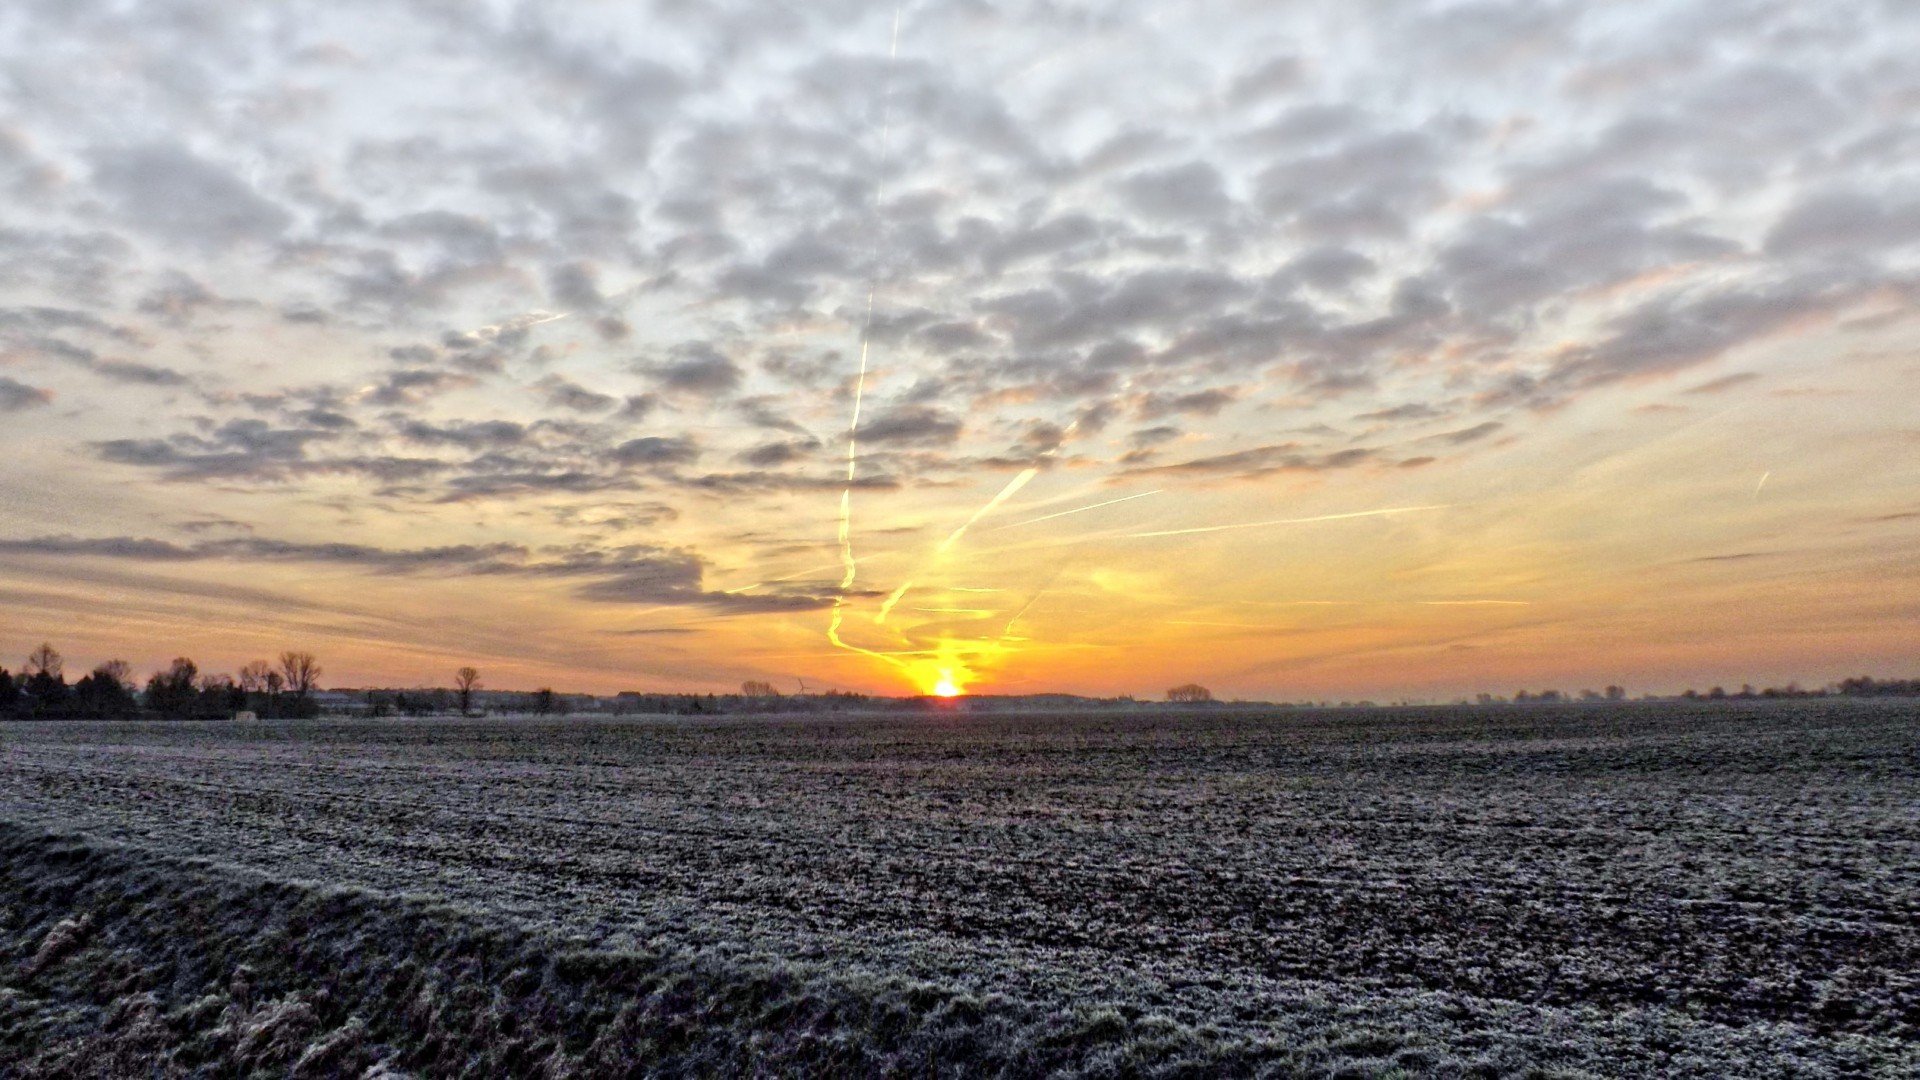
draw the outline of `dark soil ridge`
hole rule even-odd
[[[739,953],[603,948],[431,900],[271,877],[253,870],[0,822],[0,1077],[582,1077],[803,1076],[1294,1077],[1909,1076],[1920,1056],[1880,1039],[1840,1036],[1832,1043],[1792,1024],[1704,1025],[1656,1010],[1555,1012],[1439,994],[1401,1002],[1399,1021],[1329,1003],[1292,1002],[1298,1013],[1271,1039],[1182,1024],[1132,1008],[1048,1007],[898,979],[840,973]]]
[[[252,872],[0,824],[0,1074],[11,1076],[518,1076],[1298,1074],[1310,1061],[1278,1047],[1223,1040],[1155,1018],[1082,1010],[1050,1014],[998,997],[981,998],[902,981],[838,978],[786,969],[774,962],[641,951],[600,951],[431,902],[337,887],[270,880]]]

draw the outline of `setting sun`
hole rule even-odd
[[[948,698],[960,696],[963,692],[954,682],[951,672],[943,670],[932,689],[932,694],[939,697]]]

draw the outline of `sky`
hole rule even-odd
[[[1160,693],[1196,680],[1225,698],[1382,699],[1624,684],[1633,692],[1917,672],[1920,649],[1920,6],[1898,0],[1650,0],[1633,4],[1078,0],[371,2],[17,0],[0,13],[0,665],[50,639],[78,670],[117,656],[145,672],[183,654],[216,671],[295,647],[319,654],[330,686],[446,684],[467,663],[492,687],[722,691],[761,678],[784,690]]]

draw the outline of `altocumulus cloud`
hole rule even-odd
[[[731,613],[813,610],[831,604],[831,597],[774,590],[747,595],[703,589],[705,562],[690,552],[639,545],[596,548],[577,545],[537,552],[517,544],[458,545],[403,549],[344,543],[305,543],[248,537],[182,544],[153,538],[47,536],[0,540],[0,556],[100,558],[144,563],[241,562],[283,562],[338,566],[394,574],[436,573],[578,580],[571,592],[578,599],[600,603],[701,606]]]
[[[178,548],[173,559],[305,559],[379,572],[561,573],[540,550],[578,540],[584,509],[634,492],[814,529],[847,482],[831,459],[861,398],[859,491],[965,492],[1003,482],[995,471],[1058,451],[1094,483],[1151,469],[1213,482],[1312,472],[1327,486],[1413,460],[1429,475],[1565,421],[1568,403],[1664,386],[1742,388],[1716,365],[1796,334],[1910,306],[1920,287],[1920,202],[1911,197],[1911,104],[1920,90],[1920,16],[1906,3],[1664,0],[1629,6],[1411,0],[1352,17],[1318,5],[1241,5],[1222,23],[1183,25],[1146,0],[945,5],[736,3],[658,9],[609,4],[391,5],[277,4],[270,20],[233,6],[16,4],[0,29],[9,64],[0,186],[0,412],[73,404],[73,425],[0,424],[0,450],[48,439],[105,485],[142,477],[253,493],[263,521],[317,496],[367,516],[423,514],[450,528],[477,507],[541,530],[525,555],[359,551]],[[820,598],[717,599],[672,541],[693,513],[650,516],[647,563],[579,571],[582,597],[780,610]]]

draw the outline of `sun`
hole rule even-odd
[[[971,689],[981,678],[960,643],[943,639],[935,650],[899,665],[914,694],[949,700],[968,696]]]

